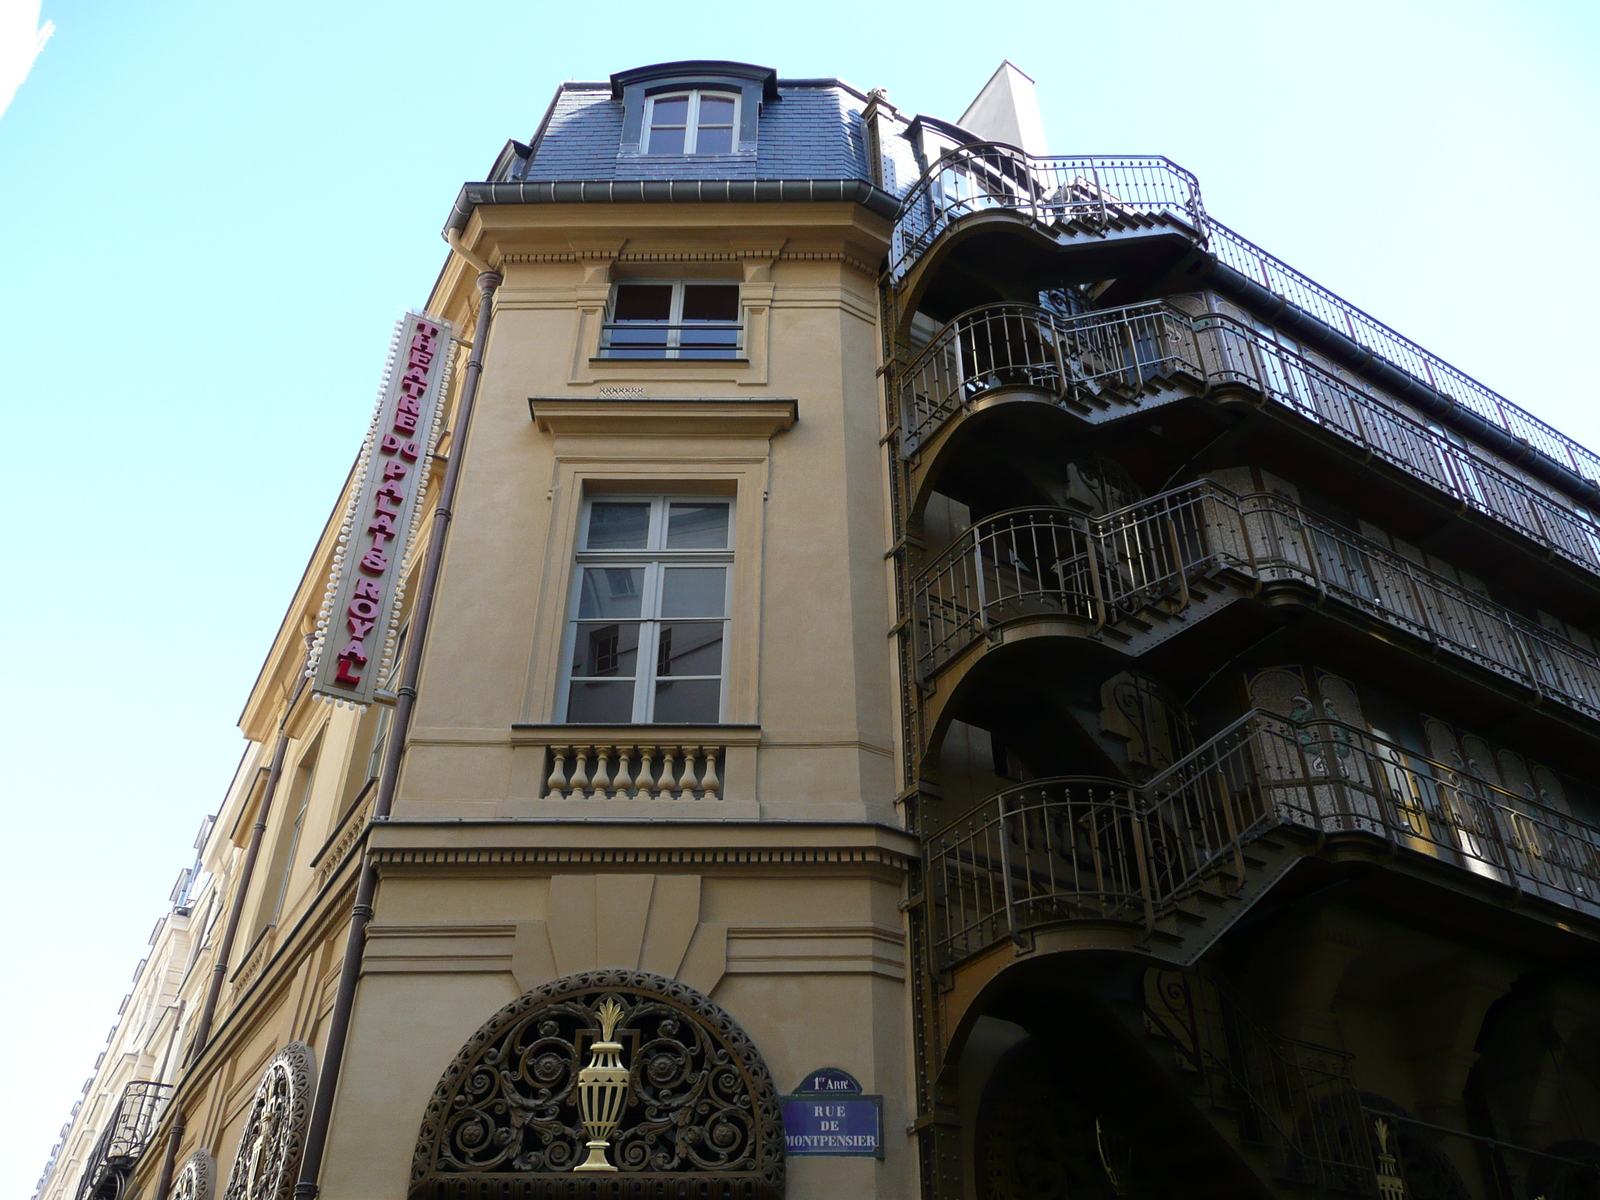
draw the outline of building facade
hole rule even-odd
[[[460,192],[444,234],[452,250],[423,311],[402,323],[375,427],[298,588],[240,722],[250,746],[40,1188],[57,1197],[718,1197],[1381,1197],[1578,1200],[1600,1188],[1600,790],[1593,773],[1600,734],[1600,459],[1216,221],[1193,175],[1165,159],[1049,156],[1027,76],[1004,64],[957,122],[899,112],[884,93],[709,60],[655,65],[561,87],[537,132]]]

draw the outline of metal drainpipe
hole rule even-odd
[[[385,821],[390,814],[412,713],[423,654],[476,397],[489,330],[494,295],[503,278],[497,271],[481,271],[476,280],[482,297],[454,428],[451,450],[434,515],[434,523],[411,621],[411,633],[384,757],[371,822]],[[313,1200],[320,1190],[320,1173],[331,1114],[343,1060],[377,882],[377,868],[370,850],[364,852],[341,972],[295,1191],[296,1200]]]
[[[304,689],[303,675],[280,722],[279,732],[257,816],[246,851],[240,876],[204,1002],[185,1064],[191,1066],[205,1049],[241,919],[278,785],[289,740],[285,727]],[[178,1151],[186,1129],[185,1113],[179,1106],[164,1153],[155,1200],[165,1200],[170,1189]],[[178,1100],[175,1088],[172,1104]]]

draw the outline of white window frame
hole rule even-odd
[[[682,317],[686,286],[705,285],[731,286],[740,289],[740,298],[737,317],[731,322],[703,322],[707,325],[737,325],[732,355],[726,357],[690,354],[689,360],[700,362],[725,362],[738,360],[745,355],[745,329],[742,285],[736,280],[715,278],[680,280],[639,278],[618,280],[613,285],[607,305],[600,351],[602,357],[642,361],[678,360],[684,357],[682,339],[685,323]],[[666,346],[661,356],[618,353],[630,349],[627,343],[614,343],[611,327],[622,323],[615,320],[618,288],[631,285],[671,286],[672,294],[666,326]],[[662,328],[654,322],[627,322],[639,329]]]
[[[701,97],[706,94],[719,99],[733,100],[733,110],[729,154],[738,153],[742,110],[742,95],[738,91],[708,88],[704,89],[684,89],[649,97],[645,114],[643,133],[646,154],[669,154],[664,151],[655,151],[651,146],[656,106],[658,102],[680,99],[688,99],[684,130],[684,155],[698,154],[699,117]]]
[[[718,710],[713,725],[726,722],[730,674],[731,626],[737,513],[734,496],[673,493],[596,492],[585,496],[580,509],[566,623],[562,644],[562,660],[556,718],[557,723],[567,723],[573,681],[602,678],[574,674],[580,625],[593,620],[578,618],[585,568],[645,567],[640,618],[619,618],[640,621],[632,715],[626,724],[658,724],[654,718],[660,625],[675,620],[702,620],[706,618],[661,618],[660,609],[664,570],[668,566],[718,566],[726,568],[722,624],[722,654],[720,666]],[[588,549],[586,545],[592,507],[596,502],[649,503],[651,507],[646,548],[636,550]],[[672,503],[707,503],[728,505],[728,533],[726,549],[666,549],[667,517]]]

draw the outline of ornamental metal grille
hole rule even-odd
[[[196,1151],[187,1159],[175,1179],[166,1200],[211,1200],[215,1193],[216,1161],[208,1151],[202,1149]]]
[[[254,1096],[224,1194],[224,1200],[290,1200],[304,1144],[315,1075],[314,1053],[306,1043],[294,1042],[281,1049],[268,1064]]]
[[[528,993],[494,1015],[471,1039],[443,1075],[423,1118],[413,1162],[410,1200],[433,1200],[490,1194],[522,1198],[562,1195],[579,1181],[593,1197],[664,1195],[742,1200],[781,1200],[784,1189],[784,1145],[779,1098],[758,1049],[735,1021],[708,998],[684,984],[642,971],[603,970],[568,976]],[[630,1073],[609,1154],[617,1172],[574,1174],[589,1138],[580,1111],[579,1076],[601,1031],[601,1006],[610,1000],[622,1008],[610,1038],[623,1046],[621,1061]]]

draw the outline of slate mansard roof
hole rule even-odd
[[[862,112],[867,99],[858,91],[836,80],[778,80],[774,98],[761,103],[755,153],[675,157],[623,152],[624,100],[615,97],[612,83],[563,82],[529,151],[502,156],[491,182],[603,181],[661,179],[852,179],[870,183]]]

